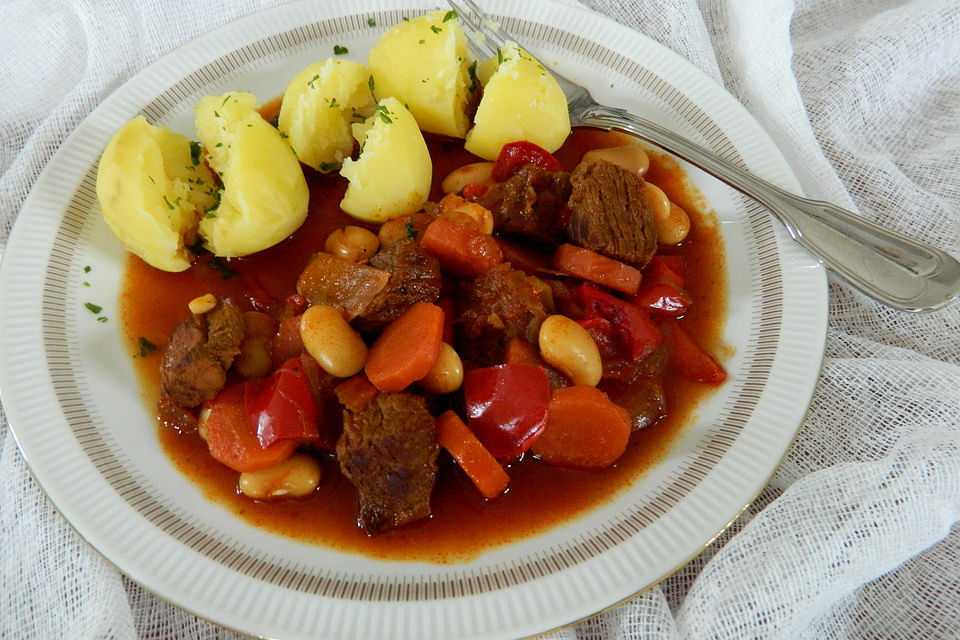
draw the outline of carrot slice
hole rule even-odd
[[[440,354],[444,325],[444,311],[438,306],[427,303],[416,303],[388,326],[370,349],[365,367],[366,374],[370,382],[382,391],[397,392],[427,375]]]
[[[636,295],[641,281],[641,272],[637,269],[620,261],[602,255],[591,250],[570,244],[561,244],[557,249],[553,257],[553,266],[559,270],[569,274],[610,288],[631,295]]]
[[[627,411],[610,400],[605,393],[591,386],[579,385],[555,390],[549,405],[546,427],[530,449],[543,461],[555,465],[584,468],[601,468],[611,466],[625,451],[631,428],[631,420]]]
[[[509,477],[497,461],[463,422],[455,412],[448,411],[437,418],[438,438],[439,445],[447,450],[472,481],[485,498],[492,499],[503,493],[509,483]]]
[[[478,230],[459,225],[453,221],[439,218],[430,223],[423,235],[421,243],[424,249],[432,254],[439,262],[443,270],[458,278],[468,278],[477,276],[503,261],[503,256],[499,245],[493,237]]]
[[[203,427],[206,441],[212,457],[230,468],[240,472],[255,471],[281,463],[292,455],[300,441],[292,439],[280,440],[265,448],[261,446],[257,436],[249,427],[244,407],[244,399],[245,383],[228,387],[223,390],[211,401],[204,404],[204,409],[208,411]]]
[[[671,366],[677,370],[682,376],[700,382],[716,386],[725,381],[727,374],[724,368],[698,344],[676,322],[667,322],[661,327],[668,341]]]

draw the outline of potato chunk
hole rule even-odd
[[[346,159],[340,173],[349,180],[349,186],[339,206],[350,215],[367,222],[382,222],[397,216],[418,211],[429,196],[432,178],[432,162],[423,136],[410,112],[395,97],[381,100],[374,114],[364,122],[353,125],[353,133],[362,146],[358,160]]]
[[[278,129],[288,136],[291,145],[302,163],[320,171],[327,172],[338,169],[344,158],[349,157],[354,147],[350,125],[369,116],[376,104],[368,85],[370,75],[362,63],[341,59],[329,59],[309,66],[291,80],[284,92],[278,122]]]
[[[190,265],[191,253],[184,247],[195,240],[198,220],[206,209],[216,204],[216,179],[206,166],[199,161],[199,147],[192,153],[191,140],[166,128],[150,125],[143,116],[138,116],[121,128],[110,140],[99,162],[96,190],[102,212],[107,223],[128,250],[158,269],[174,272],[186,270]]]
[[[510,41],[500,51],[498,66],[486,82],[482,98],[474,118],[474,126],[466,136],[465,149],[488,160],[494,160],[505,143],[521,140],[530,141],[552,152],[560,147],[570,132],[570,124],[566,98],[556,81],[535,58]]]
[[[197,132],[206,150],[208,163],[220,175],[223,185],[219,206],[205,215],[200,223],[199,230],[207,246],[215,255],[227,257],[248,255],[277,244],[299,228],[306,217],[309,195],[307,184],[295,153],[279,133],[255,111],[259,106],[251,93],[232,92],[221,96],[205,96],[195,107]]]
[[[368,56],[367,64],[375,83],[374,93],[377,98],[394,97],[407,106],[422,130],[455,137],[463,138],[469,126],[467,106],[470,97],[469,58],[465,37],[457,21],[450,12],[436,11],[396,25],[383,34]]]

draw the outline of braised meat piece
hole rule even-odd
[[[582,161],[571,175],[572,193],[569,200],[570,216],[567,228],[567,235],[573,243],[615,259],[639,266],[645,265],[655,253],[658,243],[658,235],[653,215],[644,195],[643,181],[639,176],[608,161]]]
[[[536,280],[522,272],[503,264],[492,268],[474,279],[463,283],[459,292],[459,305],[460,313],[458,325],[460,336],[461,355],[477,366],[486,366],[502,363],[511,338],[518,338],[537,345],[540,326],[548,314],[536,285]]]
[[[174,329],[164,355],[161,368],[161,392],[185,407],[195,407],[214,397],[226,383],[226,372],[239,352],[244,333],[244,325],[241,313],[233,303],[225,299],[218,299],[216,306],[204,314],[193,314]]]
[[[357,487],[360,504],[358,523],[367,534],[374,534],[430,516],[430,497],[434,486],[437,467],[436,460],[439,449],[434,418],[429,414],[423,397],[405,393],[380,393],[357,412],[344,411],[343,431],[336,445],[337,457],[343,473]]]
[[[328,253],[320,252],[314,254],[297,281],[297,292],[311,304],[327,304],[341,309],[350,321],[365,310],[370,303],[384,288],[387,284],[390,274],[385,271],[351,262]]]
[[[554,243],[560,241],[561,233],[558,217],[571,193],[570,174],[563,172],[549,172],[529,163],[506,181],[493,185],[476,201],[493,213],[495,229],[501,233],[523,235],[539,242]]]
[[[668,355],[665,347],[661,346],[642,359],[635,361],[621,354],[610,353],[609,347],[601,346],[604,368],[602,380],[597,386],[608,395],[611,400],[627,410],[631,418],[632,429],[636,430],[654,424],[666,415],[666,399],[662,381]]]
[[[372,257],[369,264],[373,267],[390,274],[387,284],[367,306],[360,316],[365,321],[364,325],[382,326],[396,319],[413,304],[421,302],[435,303],[439,299],[441,282],[440,264],[411,238],[405,238],[395,242]]]

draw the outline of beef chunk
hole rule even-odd
[[[571,175],[572,191],[569,201],[571,211],[567,229],[567,233],[572,242],[612,258],[643,267],[657,250],[658,236],[654,218],[643,192],[643,181],[639,176],[608,161],[582,161]]]
[[[604,365],[603,376],[598,388],[607,393],[610,399],[627,410],[631,418],[632,428],[636,430],[656,423],[666,414],[666,399],[662,381],[668,355],[665,346],[660,346],[647,356],[639,360],[635,361],[623,355],[611,354],[608,349],[601,348]]]
[[[364,265],[360,265],[328,253],[318,252],[312,256],[308,264],[300,275],[297,284],[297,292],[311,304],[326,304],[336,307],[344,312],[348,320],[352,320],[366,309],[369,304],[385,287],[389,279],[390,273]]]
[[[384,325],[396,319],[413,304],[421,302],[435,303],[439,299],[441,282],[441,273],[439,263],[412,239],[405,238],[395,242],[385,249],[377,253],[370,261],[370,265],[376,269],[390,273],[389,280],[386,285],[369,304],[360,316],[368,326]]]
[[[461,353],[467,360],[479,366],[484,366],[502,363],[509,341],[513,338],[519,338],[533,344],[537,344],[540,325],[548,315],[533,278],[504,264],[492,268],[471,281],[463,283],[459,295],[459,325]]]
[[[423,397],[405,393],[381,393],[356,413],[345,411],[342,434],[335,447],[342,472],[357,488],[360,502],[359,525],[370,535],[430,516],[430,498],[434,485],[437,468],[436,460],[439,450],[434,419],[427,410]]]
[[[478,199],[478,203],[490,210],[494,218],[494,228],[501,233],[523,235],[540,242],[557,243],[562,235],[557,219],[571,193],[570,174],[563,172],[549,172],[529,163],[505,182],[494,184]]]
[[[226,383],[226,372],[239,352],[244,333],[243,319],[239,310],[230,300],[218,299],[216,306],[206,313],[192,315],[174,329],[166,349],[161,368],[161,394],[168,396],[185,407],[195,407],[214,397]]]

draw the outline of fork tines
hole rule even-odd
[[[476,51],[489,57],[496,56],[507,40],[513,38],[492,21],[473,0],[448,0],[448,4],[459,16],[463,24],[468,28],[463,30]]]

